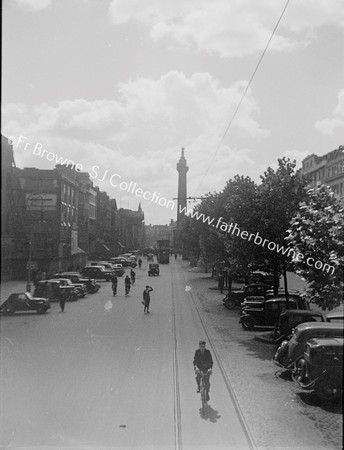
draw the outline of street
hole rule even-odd
[[[60,313],[59,303],[52,303],[51,311],[42,316],[30,312],[1,317],[1,401],[2,405],[1,432],[1,448],[62,448],[79,449],[83,448],[146,449],[248,449],[253,447],[249,432],[235,401],[225,372],[214,354],[214,372],[211,380],[210,403],[202,416],[200,396],[196,392],[192,360],[200,338],[205,338],[211,351],[212,344],[184,279],[183,269],[174,261],[169,265],[161,265],[160,277],[147,277],[147,263],[137,273],[136,282],[128,296],[124,297],[124,278],[119,278],[118,295],[113,298],[110,283],[103,282],[99,293],[66,304],[65,313]],[[143,289],[148,284],[152,286],[150,314],[144,314],[141,302]]]

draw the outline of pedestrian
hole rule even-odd
[[[65,304],[66,300],[66,296],[62,291],[61,296],[59,302],[61,310],[61,312],[64,312]]]
[[[206,344],[205,340],[199,340],[199,348],[195,352],[193,363],[196,374],[197,392],[198,394],[200,391],[200,386],[201,376],[200,372],[205,373],[205,383],[207,391],[207,396],[206,400],[209,401],[210,379],[210,375],[213,365],[213,361],[211,353],[207,348],[206,350]]]
[[[175,252],[174,257],[176,261],[177,258],[177,254]]]
[[[233,280],[233,276],[231,272],[231,270],[229,270],[228,273],[228,293],[232,292],[231,291],[231,288]]]
[[[131,280],[129,276],[127,274],[124,281],[125,285],[125,295],[129,294],[131,285]]]
[[[222,272],[220,272],[218,279],[218,286],[220,290],[221,294],[223,294],[224,282],[224,277]]]
[[[135,283],[136,274],[135,271],[133,269],[131,269],[130,274],[130,276],[132,284],[133,286]]]
[[[150,303],[150,292],[153,291],[153,288],[147,285],[143,292],[143,300],[142,304],[144,305],[144,312],[150,313],[149,309]]]
[[[113,273],[110,278],[112,283],[112,287],[113,295],[115,296],[117,293],[117,287],[118,281],[117,277],[115,273]]]
[[[139,269],[141,269],[142,261],[142,260],[140,257],[138,261]]]
[[[227,287],[228,281],[228,271],[226,267],[223,271],[224,281],[224,287]]]

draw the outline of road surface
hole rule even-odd
[[[103,282],[100,292],[66,304],[65,313],[61,313],[57,302],[45,316],[29,313],[17,313],[11,317],[1,317],[1,448],[116,449],[171,449],[182,450],[249,449],[253,447],[247,427],[231,394],[231,386],[214,352],[214,368],[211,382],[210,403],[202,415],[200,398],[196,391],[192,361],[200,338],[206,338],[208,348],[212,351],[212,344],[199,311],[177,263],[172,262],[168,265],[161,265],[160,277],[148,277],[146,265],[136,271],[137,280],[128,297],[124,296],[124,278],[119,279],[118,295],[113,298],[110,283]],[[148,284],[152,286],[150,314],[144,314],[141,302],[143,289]]]

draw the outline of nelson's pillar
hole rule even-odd
[[[185,214],[185,209],[182,209],[187,207],[187,172],[189,169],[184,154],[184,147],[181,150],[181,156],[177,165],[177,170],[179,174],[178,181],[178,199],[177,208],[178,206],[177,213],[177,223],[181,223],[180,222]]]

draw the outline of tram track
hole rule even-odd
[[[171,281],[172,303],[172,328],[173,350],[173,373],[174,395],[174,417],[175,439],[175,450],[182,450],[182,439],[181,418],[180,395],[179,379],[178,358],[177,356],[178,352],[178,345],[176,329],[175,294],[174,272],[172,269],[171,274]]]
[[[211,347],[213,354],[218,366],[226,387],[229,396],[233,404],[239,420],[246,437],[249,447],[253,450],[257,449],[257,445],[255,443],[248,426],[234,391],[231,385],[229,377],[223,365],[218,351],[209,331],[209,327],[207,323],[203,313],[201,311],[200,302],[195,296],[191,289],[189,289],[188,292],[191,296],[192,302],[202,325],[210,347]],[[188,283],[184,272],[182,273],[186,287]]]

